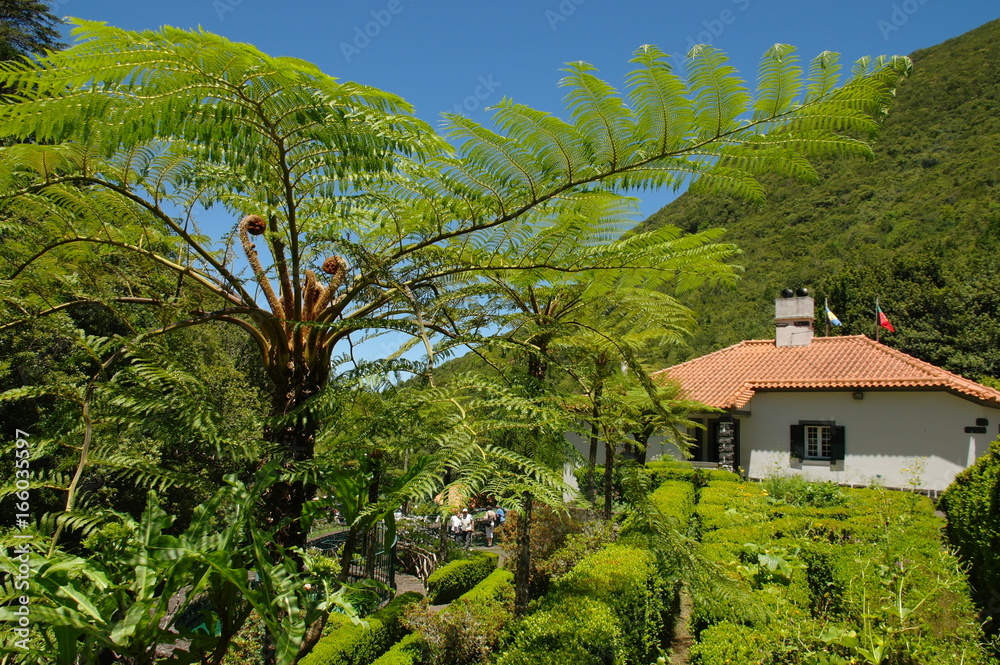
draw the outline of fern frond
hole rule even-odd
[[[754,109],[753,120],[758,121],[765,118],[778,118],[792,110],[797,102],[800,94],[802,69],[798,64],[799,60],[794,47],[786,44],[775,44],[765,53],[760,65],[757,89],[754,96]]]

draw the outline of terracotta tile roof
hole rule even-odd
[[[987,387],[888,347],[863,335],[831,337],[814,337],[809,345],[776,347],[773,340],[749,340],[657,372],[652,376],[675,380],[681,385],[687,398],[720,408],[744,408],[757,390],[900,388],[940,388],[971,398],[1000,405],[1000,391]]]

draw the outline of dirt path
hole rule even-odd
[[[689,660],[689,650],[694,641],[693,637],[690,632],[690,620],[692,609],[692,600],[685,586],[679,593],[680,611],[674,629],[671,645],[671,652],[670,665],[686,665]]]

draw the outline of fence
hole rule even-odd
[[[394,536],[391,543],[386,543],[389,533],[384,523],[379,523],[373,530],[367,533],[354,556],[347,574],[349,581],[355,582],[366,579],[376,580],[389,588],[376,590],[382,602],[392,598],[396,586],[395,573],[396,541]],[[309,541],[308,547],[315,548],[328,552],[339,552],[348,538],[348,531],[344,530]]]

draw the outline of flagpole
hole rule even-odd
[[[824,301],[825,307],[824,315],[825,323],[825,336],[829,338],[830,332],[830,327],[829,329],[830,324],[829,315],[827,312],[829,312],[828,302],[828,298],[825,297],[825,303]]]
[[[878,311],[879,313],[879,300],[877,295],[876,300],[875,321],[875,325],[876,341],[878,342],[880,339],[880,329]]]

